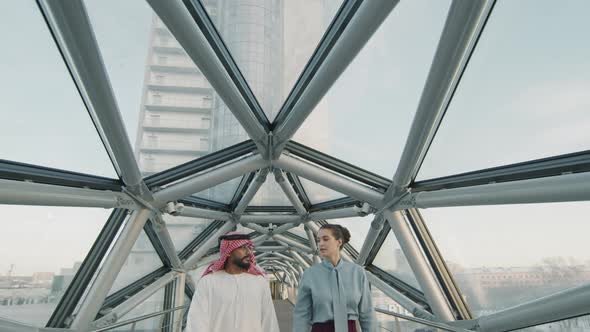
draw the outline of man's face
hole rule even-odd
[[[236,249],[231,253],[230,258],[235,265],[245,270],[249,269],[252,262],[250,256],[252,252],[253,248],[249,245],[245,245]]]

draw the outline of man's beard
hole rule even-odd
[[[240,257],[236,257],[233,259],[233,263],[237,266],[245,270],[248,270],[250,267],[251,263],[245,262],[245,259],[250,257],[248,256],[244,256],[246,257],[238,258]]]

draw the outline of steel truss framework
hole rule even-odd
[[[582,152],[440,178],[416,182],[416,176],[495,3],[491,0],[453,0],[400,162],[393,178],[385,178],[290,140],[309,114],[394,8],[398,1],[345,0],[273,123],[268,120],[199,0],[147,1],[202,71],[252,139],[162,172],[141,178],[83,3],[78,1],[38,1],[38,5],[102,140],[119,175],[119,179],[111,179],[7,161],[0,161],[0,204],[13,204],[115,208],[86,258],[47,324],[47,329],[85,330],[107,326],[161,288],[165,289],[165,310],[183,306],[184,296],[194,297],[194,283],[185,273],[217,258],[217,237],[239,225],[250,228],[258,249],[258,261],[282,281],[296,287],[304,270],[319,259],[315,239],[320,225],[333,218],[375,215],[361,251],[345,245],[343,256],[365,267],[372,283],[417,317],[483,331],[511,330],[589,314],[590,285],[570,290],[474,320],[417,208],[590,200],[590,151]],[[146,232],[163,266],[112,294],[107,294],[142,229]],[[397,238],[422,290],[417,289],[371,264],[389,233]],[[177,254],[163,218],[166,214],[213,219],[206,229]],[[250,206],[250,202],[262,184],[273,175],[293,206]],[[221,184],[238,176],[242,179],[229,204],[194,197],[189,194]],[[343,194],[344,198],[318,203],[311,202],[299,178],[304,178]],[[180,328],[183,315],[167,314],[164,322]],[[306,237],[296,235],[288,230],[303,224]],[[16,330],[31,330],[24,326],[12,327]]]

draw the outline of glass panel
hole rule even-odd
[[[587,235],[590,231],[590,226],[586,221],[586,217],[590,212],[590,203],[553,203],[547,204],[513,205],[443,208],[420,210],[431,233],[474,314],[478,316],[542,297],[565,289],[590,282],[590,254],[587,249]]]
[[[175,246],[176,251],[180,252],[206,228],[213,220],[208,219],[176,216],[171,216],[167,214],[164,214],[164,218],[168,230]]]
[[[165,287],[159,290],[151,296],[144,302],[136,307],[128,313],[120,318],[119,321],[123,321],[164,310],[164,301]],[[165,318],[165,314],[160,316],[157,316],[150,319],[140,321],[133,324],[126,325],[109,331],[160,331]]]
[[[298,226],[290,229],[287,231],[289,232],[296,235],[301,237],[305,239],[306,240],[308,240],[308,237],[303,224],[302,224]]]
[[[450,1],[401,1],[340,77],[294,136],[294,140],[348,162],[389,178],[393,175],[403,149],[413,118],[446,17]],[[408,38],[407,31],[412,31],[412,37]]]
[[[311,203],[315,204],[336,199],[341,198],[346,196],[341,193],[300,177],[300,181]]]
[[[347,228],[351,234],[350,244],[358,251],[362,248],[364,242],[369,230],[372,221],[374,217],[372,216],[366,216],[364,217],[345,218],[341,219],[329,220],[329,223],[337,224],[343,226]]]
[[[399,244],[393,233],[390,231],[372,263],[374,265],[407,283],[420,291],[421,289]]]
[[[51,315],[110,215],[111,210],[92,208],[78,208],[0,205],[0,214],[5,224],[0,234],[0,317],[18,321],[40,327],[45,326]]]
[[[242,177],[238,177],[226,182],[208,189],[192,195],[201,198],[203,198],[222,203],[229,204],[231,201],[241,181]]]
[[[329,0],[325,1],[309,0],[290,1],[286,0],[208,0],[203,2],[209,15],[212,19],[239,68],[269,119],[273,120],[319,42],[322,36],[340,7],[342,0]]]
[[[550,323],[528,328],[515,330],[513,331],[520,332],[582,332],[586,332],[590,331],[590,315],[583,316],[574,318]]]
[[[419,324],[407,321],[403,319],[389,315],[376,312],[377,323],[379,327],[378,331],[391,331],[412,332],[417,331],[416,328],[422,327]],[[392,312],[408,316],[414,316],[406,310],[394,300],[390,298],[375,286],[371,286],[371,293],[373,305],[376,308],[383,309]]]
[[[268,176],[266,180],[255,195],[249,205],[256,206],[293,206],[289,200],[280,186],[274,179],[272,176]]]
[[[163,266],[163,264],[150,241],[143,230],[140,234],[116,279],[109,293],[109,295],[129,285],[135,281]]]
[[[2,117],[0,124],[0,159],[10,160],[73,171],[114,178],[118,177],[66,66],[41,14],[35,2],[18,1],[1,1],[0,12],[5,13],[0,21],[0,37],[9,49],[0,53],[0,71],[2,75],[0,86],[0,113]]]
[[[586,31],[590,31],[590,23],[584,14],[590,9],[590,3],[582,0],[568,2],[567,6],[560,6],[550,1],[500,1],[496,4],[442,124],[419,174],[419,179],[437,177],[590,149],[590,95],[588,91],[590,87],[590,45],[578,41],[587,39]],[[547,24],[546,17],[551,17],[551,24]]]
[[[220,99],[204,76],[146,2],[141,0],[130,0],[122,2],[115,0],[84,0],[99,46],[130,140],[135,146],[136,156],[143,174],[147,175],[162,171],[248,139],[244,130]]]

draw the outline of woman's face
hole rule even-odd
[[[329,229],[320,229],[318,236],[318,245],[320,252],[320,256],[325,257],[332,257],[339,254],[339,251],[343,241],[341,240],[337,240],[333,235],[332,231]]]

